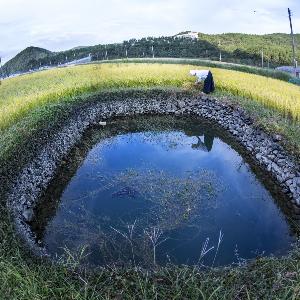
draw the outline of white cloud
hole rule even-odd
[[[250,1],[232,0],[227,1],[217,0],[135,0],[84,0],[0,0],[0,53],[6,60],[27,46],[32,45],[47,48],[54,51],[71,48],[80,45],[91,45],[101,43],[116,42],[135,37],[170,35],[183,30],[195,30],[207,33],[238,32],[256,33],[289,32],[289,27],[287,16],[287,7],[291,7],[294,12],[294,25],[296,33],[300,31],[300,0],[254,0]]]

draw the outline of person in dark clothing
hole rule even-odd
[[[210,70],[209,72],[205,80],[204,79],[204,84],[203,91],[204,93],[209,94],[213,92],[214,92],[215,88],[213,76]]]
[[[204,81],[203,90],[204,93],[209,94],[213,92],[214,92],[215,88],[213,76],[210,70],[191,70],[190,73],[192,76],[196,76],[197,77],[196,84],[198,84]]]

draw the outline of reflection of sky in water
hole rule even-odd
[[[289,249],[289,245],[293,238],[289,236],[289,229],[283,216],[274,203],[269,192],[265,189],[239,155],[228,145],[218,138],[204,140],[203,132],[186,135],[183,131],[174,131],[151,134],[150,132],[119,135],[96,145],[88,154],[86,159],[68,185],[61,198],[61,205],[46,231],[44,241],[50,251],[55,252],[65,243],[72,248],[83,243],[91,245],[91,249],[97,252],[99,241],[95,237],[100,230],[111,230],[111,225],[121,231],[125,228],[120,219],[131,224],[136,220],[146,219],[136,225],[147,223],[146,217],[154,204],[133,193],[138,186],[124,187],[118,197],[111,197],[119,185],[107,189],[103,187],[110,182],[110,178],[127,170],[132,169],[141,173],[146,186],[152,182],[150,177],[147,183],[147,170],[162,170],[175,178],[185,178],[193,171],[206,170],[211,174],[212,186],[221,185],[220,189],[216,188],[216,197],[206,199],[208,210],[196,205],[192,214],[198,216],[190,220],[183,218],[177,226],[170,226],[171,230],[164,230],[168,240],[158,247],[158,261],[167,262],[167,254],[173,262],[194,264],[198,260],[203,242],[210,236],[210,245],[216,245],[220,229],[225,234],[216,263],[221,265],[231,263],[235,260],[234,251],[237,245],[240,256],[246,258],[252,258],[256,256],[255,252],[270,254],[283,254]],[[74,200],[96,190],[100,190],[92,196],[83,198],[84,213],[76,207]],[[172,220],[172,211],[168,207],[166,215],[162,215],[167,221]],[[84,227],[93,234],[90,241],[82,231]],[[91,261],[95,263],[102,261],[99,255],[91,255]],[[116,233],[118,244],[125,245],[127,241]],[[210,264],[213,254],[206,256],[206,263]],[[182,187],[166,187],[170,192]],[[209,201],[217,203],[217,208],[213,208]],[[201,184],[201,178],[194,178],[197,183]],[[142,230],[136,227],[136,232],[141,234]],[[210,150],[210,141],[214,143]],[[174,219],[177,217],[174,207]],[[89,222],[84,220],[89,217]]]

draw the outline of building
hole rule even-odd
[[[299,78],[300,77],[299,73],[300,75],[300,69],[299,67],[295,68],[291,66],[280,66],[282,67],[277,67],[276,70],[277,70],[289,73],[292,75],[293,75]]]
[[[176,35],[173,37],[180,38],[185,38],[194,39],[198,39],[198,32],[186,31],[188,32],[183,32]]]

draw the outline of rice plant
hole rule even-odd
[[[191,65],[163,64],[92,64],[88,65],[55,69],[4,80],[0,88],[0,131],[5,130],[24,117],[37,107],[60,101],[75,101],[76,96],[105,89],[115,88],[160,87],[175,87],[184,88],[191,87],[194,78],[189,77],[188,71],[195,67]],[[279,111],[295,120],[300,120],[300,87],[286,82],[257,75],[222,69],[211,68],[216,80],[216,85],[219,90],[228,92],[234,95],[246,97]],[[197,68],[206,68],[200,66]]]

